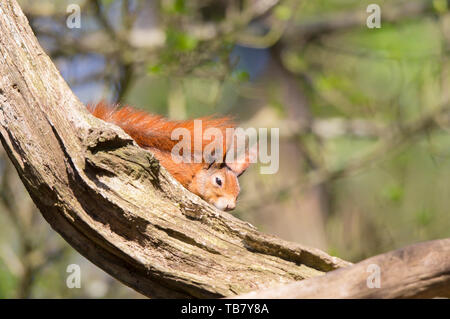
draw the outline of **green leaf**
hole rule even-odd
[[[185,0],[175,0],[173,7],[173,11],[177,13],[185,13],[186,11],[186,9]]]
[[[384,197],[385,197],[394,202],[400,202],[404,196],[404,188],[399,185],[391,185],[385,189],[383,193]]]
[[[437,13],[443,13],[447,12],[448,8],[447,0],[433,0],[433,7]]]
[[[181,14],[185,14],[187,11],[185,0],[173,0],[169,2],[164,2],[162,8],[165,13],[174,15]]]
[[[426,226],[430,224],[433,218],[433,217],[430,211],[426,209],[423,209],[417,213],[416,217],[417,223],[421,226]]]
[[[237,81],[241,82],[245,82],[249,81],[250,77],[249,73],[247,71],[241,70],[235,70],[237,71],[233,72],[233,78]]]
[[[149,65],[147,69],[148,71],[148,73],[155,74],[161,74],[163,70],[163,65],[159,64],[155,64],[157,65]]]
[[[274,9],[274,11],[275,17],[279,19],[280,20],[285,21],[290,19],[292,15],[292,11],[291,10],[288,6],[280,5]]]
[[[193,36],[186,33],[171,29],[169,29],[166,33],[166,42],[169,47],[176,50],[184,52],[192,51],[193,50],[197,47],[198,43],[198,39]]]

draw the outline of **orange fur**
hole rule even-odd
[[[178,121],[171,121],[166,119],[159,115],[154,115],[126,106],[120,108],[106,104],[104,101],[96,105],[89,105],[88,108],[93,115],[108,122],[114,123],[119,126],[137,142],[141,147],[148,148],[156,148],[163,151],[170,151],[180,141],[171,139],[172,131],[178,128],[184,128],[188,130],[193,138],[194,134],[194,120]],[[226,136],[226,129],[236,127],[231,119],[226,117],[222,118],[215,118],[211,116],[197,119],[202,121],[202,133],[209,128],[217,128],[222,132],[222,136]],[[202,138],[202,149],[213,141]],[[223,141],[223,149],[225,155],[227,148],[226,141]],[[191,142],[191,149],[194,150],[194,141],[192,137]]]
[[[194,193],[221,209],[229,210],[234,208],[239,191],[239,185],[237,177],[243,170],[239,172],[232,171],[229,167],[221,163],[210,165],[203,160],[199,163],[177,163],[173,161],[171,154],[172,149],[180,141],[171,139],[172,131],[177,128],[185,128],[191,133],[191,149],[194,150],[194,120],[180,121],[171,121],[159,116],[140,111],[128,106],[120,108],[102,102],[95,105],[88,105],[88,110],[96,117],[119,126],[136,141],[138,145],[151,151],[160,162],[181,184]],[[203,132],[209,128],[216,128],[220,130],[225,140],[221,142],[224,157],[232,139],[227,138],[226,129],[236,127],[230,118],[223,118],[206,117],[198,119],[202,121],[202,149],[215,140],[203,138]],[[217,179],[221,180],[221,185],[217,185]]]

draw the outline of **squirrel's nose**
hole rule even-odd
[[[235,209],[235,204],[233,203],[231,203],[227,205],[225,209],[225,211],[230,211]]]
[[[219,197],[214,203],[215,206],[219,209],[223,211],[228,211],[233,210],[236,206],[236,201],[234,198],[226,197]]]

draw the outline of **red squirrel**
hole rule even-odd
[[[248,167],[250,163],[249,154],[238,160],[232,161],[220,161],[209,163],[203,159],[199,162],[184,162],[178,163],[174,161],[171,155],[172,148],[180,141],[171,139],[173,130],[179,128],[186,128],[194,137],[194,120],[178,121],[170,121],[158,115],[151,114],[126,106],[119,108],[103,102],[94,105],[88,105],[88,110],[96,117],[119,126],[129,135],[133,138],[140,147],[151,151],[165,169],[186,188],[193,193],[199,196],[219,209],[227,211],[232,210],[236,207],[236,201],[240,191],[238,178]],[[201,117],[203,131],[209,128],[217,128],[222,132],[222,136],[228,136],[229,130],[235,128],[233,121],[228,118]],[[225,137],[222,144],[223,154],[227,155],[230,145]],[[202,133],[202,148],[212,142],[204,138]]]

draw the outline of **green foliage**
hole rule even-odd
[[[436,11],[437,12],[442,14],[443,13],[447,12],[448,8],[448,2],[445,0],[433,0],[433,6]]]
[[[14,296],[15,288],[17,283],[17,279],[11,274],[5,266],[3,262],[0,259],[0,299],[12,298],[16,297]]]
[[[239,82],[245,82],[249,81],[250,77],[249,73],[247,71],[241,70],[235,70],[232,75],[233,79],[234,79]]]
[[[165,5],[163,5],[163,9],[166,14],[175,15],[179,14],[183,14],[187,13],[187,9],[186,2],[185,0],[173,0],[165,3]]]
[[[185,52],[191,51],[195,49],[199,41],[193,36],[184,32],[171,28],[166,31],[166,43],[169,50],[175,50]]]
[[[148,71],[149,73],[157,75],[162,73],[164,66],[165,65],[160,64],[157,64],[153,65],[149,65],[148,67]]]
[[[292,15],[292,11],[291,10],[288,6],[283,5],[279,5],[275,8],[274,12],[275,16],[279,19],[285,21],[290,19]]]
[[[429,210],[425,209],[422,209],[416,213],[416,218],[418,225],[424,227],[429,226],[433,219],[434,214]]]
[[[383,191],[383,196],[387,199],[393,202],[399,202],[403,199],[404,195],[404,189],[401,185],[393,184],[395,185],[390,185],[386,187]]]

